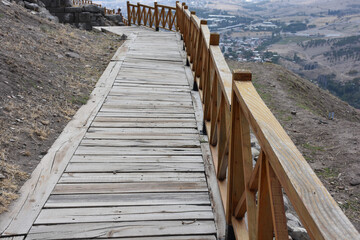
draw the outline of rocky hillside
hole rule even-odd
[[[47,18],[41,18],[38,14],[15,3],[4,0],[0,0],[0,134],[0,212],[5,210],[11,200],[16,198],[16,192],[21,184],[25,181],[50,146],[79,107],[87,101],[90,92],[116,50],[122,43],[118,37],[107,34],[79,30],[68,25],[64,25],[52,22]]]
[[[278,65],[267,63],[241,63],[232,61],[228,63],[232,69],[239,68],[252,70],[253,76],[253,82],[262,98],[275,115],[316,173],[343,210],[359,231],[360,229],[360,161],[359,157],[360,149],[360,111],[356,109],[306,80]],[[329,119],[329,112],[334,112],[334,120]]]

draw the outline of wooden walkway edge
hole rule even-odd
[[[138,27],[115,27],[106,29],[121,35],[125,33],[129,38],[118,50],[96,86],[87,104],[79,110],[33,173],[30,180],[22,187],[20,197],[12,206],[9,212],[0,215],[0,236],[18,239],[82,239],[86,238],[157,239],[216,239],[217,234],[207,180],[205,174],[201,139],[199,135],[192,96],[181,53],[180,39],[176,33],[168,32],[158,32]]]

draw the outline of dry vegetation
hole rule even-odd
[[[0,141],[0,213],[7,209],[8,204],[17,197],[16,193],[20,186],[25,181],[65,126],[80,106],[86,102],[90,93],[115,51],[122,43],[117,36],[102,33],[81,31],[68,25],[56,24],[35,16],[20,6],[13,4],[7,7],[0,1]]]
[[[356,109],[306,80],[280,66],[269,63],[240,63],[231,61],[229,64],[231,68],[240,68],[252,70],[253,76],[253,82],[261,97],[277,118],[328,190],[358,230],[360,230],[360,162],[359,156],[360,150],[360,111]],[[327,114],[332,110],[335,114],[335,120],[329,120]]]

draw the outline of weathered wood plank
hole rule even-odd
[[[203,172],[204,168],[203,163],[185,163],[172,162],[168,163],[69,163],[65,171],[67,173],[77,172],[79,173],[84,172],[82,173],[91,172],[114,172],[118,173],[129,172]]]
[[[90,194],[125,193],[151,193],[174,192],[208,192],[206,182],[139,182],[137,183],[124,183],[120,184],[116,183],[105,183],[65,184],[57,184],[51,195],[79,194]]]
[[[163,135],[159,133],[150,133],[141,135],[139,134],[134,134],[130,135],[130,134],[125,135],[121,133],[115,133],[108,131],[94,131],[90,133],[87,133],[84,138],[85,139],[100,139],[127,140],[169,140],[167,141],[176,140],[187,140],[185,139],[194,140],[198,140],[200,136],[193,134],[167,134]]]
[[[44,207],[47,208],[75,207],[85,207],[118,206],[141,206],[148,205],[146,206],[157,205],[192,204],[209,205],[210,203],[208,193],[198,192],[194,193],[190,192],[185,194],[183,193],[136,193],[114,194],[89,194],[67,195],[51,195]]]
[[[89,223],[49,225],[44,225],[34,226],[27,237],[27,239],[63,239],[86,238],[102,238],[123,237],[164,236],[181,235],[204,234],[215,234],[216,232],[213,221],[201,221],[191,220],[189,221],[162,221],[160,225],[158,221],[125,222],[109,223]]]
[[[143,182],[152,182],[150,181],[159,182],[198,182],[205,181],[204,173],[196,172],[190,172],[186,173],[180,172],[158,172],[154,173],[152,172],[148,173],[144,172],[145,173],[123,173],[119,174],[109,173],[64,173],[59,181],[60,184],[65,183],[120,183]]]
[[[135,147],[95,147],[79,146],[75,154],[76,155],[119,155],[125,156],[130,155],[183,155],[181,156],[190,155],[201,155],[201,151],[200,148],[167,148]]]
[[[48,209],[43,209],[40,214],[35,223],[35,225],[48,224],[77,223],[86,223],[117,222],[144,221],[169,220],[213,220],[213,215],[211,206],[193,205],[165,205],[161,206],[141,207],[142,206],[134,207],[112,207],[90,208],[70,208]]]
[[[197,130],[196,129],[188,128],[180,128],[182,129],[174,128],[169,129],[149,128],[144,129],[134,128],[106,128],[90,127],[88,131],[88,133],[97,132],[97,133],[104,132],[109,132],[121,134],[126,135],[142,135],[155,134],[153,135],[159,134],[163,135],[186,134],[197,134]]]
[[[189,128],[196,129],[197,127],[196,122],[167,122],[168,121],[160,122],[161,121],[153,122],[149,122],[145,121],[141,122],[133,122],[131,121],[127,122],[109,121],[112,119],[108,119],[108,122],[104,119],[100,119],[100,122],[97,118],[96,120],[94,120],[91,126],[94,127],[108,127],[113,128],[117,127],[124,128],[135,128],[133,127],[140,128]]]
[[[121,163],[125,162],[132,163],[147,163],[176,162],[180,162],[203,163],[203,160],[201,156],[106,156],[106,158],[102,156],[90,155],[74,155],[70,162],[74,163],[78,162],[78,163],[82,162],[93,163]]]
[[[111,112],[99,112],[97,116],[100,117],[116,117],[127,118],[136,121],[136,120],[141,121],[142,118],[155,118],[178,119],[183,119],[194,120],[194,114],[192,113],[177,114],[157,113],[145,113],[141,114],[135,113],[131,113]]]
[[[200,147],[200,141],[197,139],[191,140],[193,139],[179,140],[172,140],[169,138],[165,140],[120,140],[114,141],[113,139],[111,140],[101,139],[97,140],[91,139],[83,139],[81,143],[82,146],[102,146],[125,147],[172,147],[191,148]]]

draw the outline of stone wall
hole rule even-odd
[[[116,25],[123,25],[122,20],[122,15],[105,15],[105,9],[94,5],[87,5],[79,7],[72,7],[72,1],[68,0],[42,0],[46,7],[52,15],[58,17],[60,23],[68,23],[76,26],[82,29],[91,30],[93,26]]]

